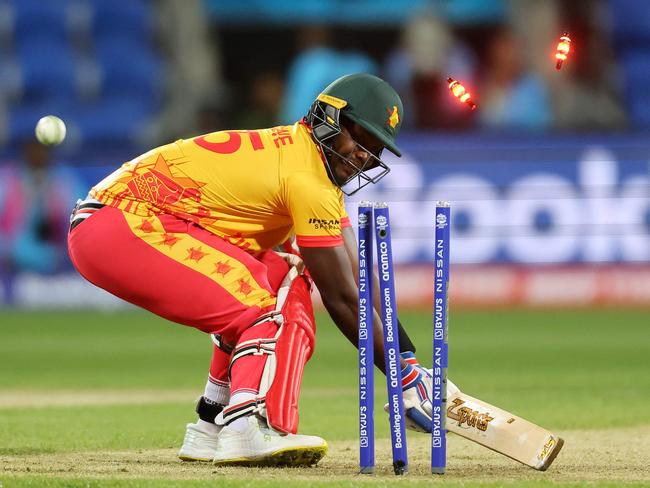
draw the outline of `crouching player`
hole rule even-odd
[[[327,443],[319,437],[298,434],[298,400],[303,368],[314,349],[314,319],[310,298],[310,280],[304,266],[320,291],[324,305],[338,328],[355,346],[357,341],[356,241],[344,209],[343,197],[381,178],[390,170],[380,156],[385,147],[399,156],[395,141],[402,118],[402,104],[397,93],[383,80],[363,73],[338,78],[318,96],[304,119],[292,125],[259,130],[216,132],[156,148],[126,163],[91,189],[88,199],[79,202],[72,215],[68,245],[73,265],[87,280],[121,298],[172,321],[197,328],[213,337],[214,346],[207,385],[198,405],[199,422],[188,425],[180,457],[187,460],[213,460],[217,464],[312,465],[326,454]],[[272,251],[294,234],[300,256]],[[383,338],[378,329],[375,346],[378,366],[383,369]],[[403,348],[414,350],[401,329]]]

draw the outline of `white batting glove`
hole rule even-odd
[[[425,433],[430,433],[432,426],[431,424],[432,420],[431,416],[432,408],[431,400],[433,384],[432,370],[424,368],[418,362],[413,352],[404,352],[400,354],[407,364],[402,370],[404,409],[406,419],[405,424],[408,429]],[[447,395],[449,398],[460,391],[452,382],[448,380],[447,385]],[[388,403],[383,407],[388,413]]]

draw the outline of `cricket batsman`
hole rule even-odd
[[[198,421],[187,425],[185,438],[178,456],[183,460],[213,461],[221,465],[315,465],[327,452],[327,443],[320,437],[298,434],[298,399],[304,366],[315,348],[315,323],[310,294],[313,280],[333,321],[350,342],[357,345],[356,239],[345,210],[343,197],[386,175],[390,170],[381,157],[384,147],[400,157],[395,141],[404,112],[399,95],[383,80],[368,74],[351,74],[333,81],[314,101],[306,117],[293,125],[257,130],[222,131],[178,141],[154,149],[126,163],[92,188],[87,198],[77,203],[72,215],[68,242],[70,258],[79,273],[92,283],[125,300],[169,320],[209,333],[214,344],[207,384],[197,406]],[[414,346],[400,325],[405,403],[419,404],[424,374],[414,358]],[[375,363],[383,371],[383,337],[376,318]]]

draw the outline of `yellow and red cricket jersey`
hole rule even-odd
[[[341,225],[349,225],[343,202],[343,193],[329,179],[319,150],[311,137],[309,128],[300,122],[293,125],[248,131],[220,131],[158,147],[124,164],[92,189],[90,195],[103,203],[133,214],[145,217],[161,214],[170,214],[195,223],[241,248],[253,252],[274,248],[295,233],[299,247],[324,247],[342,244]]]

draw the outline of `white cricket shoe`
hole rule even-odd
[[[181,448],[177,456],[183,461],[212,461],[216,453],[219,432],[221,428],[215,425],[214,426],[198,421],[200,422],[187,424],[185,437]]]
[[[221,431],[218,438],[214,464],[221,465],[270,466],[309,466],[314,465],[324,457],[327,452],[328,447],[325,440],[317,436],[297,435],[292,434],[282,435],[270,429],[264,420],[254,414],[246,418],[248,425],[244,431],[238,432],[226,425]]]

